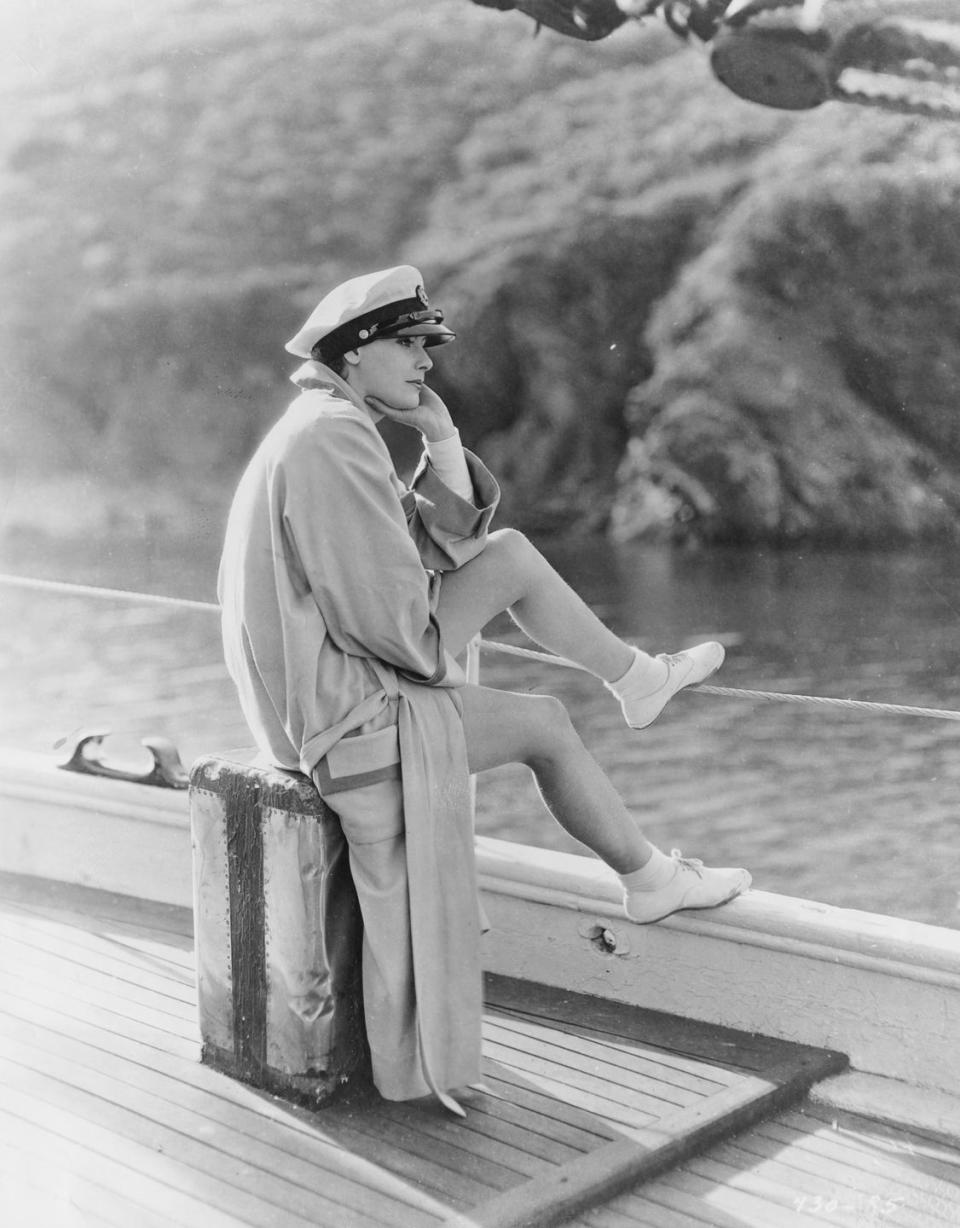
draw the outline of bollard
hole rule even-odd
[[[347,1083],[364,1085],[369,1081],[369,1059],[364,1030],[361,981],[362,920],[349,868],[348,848],[338,820],[306,776],[211,755],[198,760],[190,772],[189,801],[193,855],[195,946],[203,1062],[250,1084],[317,1107]]]

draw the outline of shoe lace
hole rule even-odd
[[[684,662],[685,658],[684,653],[676,653],[672,654],[660,653],[657,657],[670,667],[678,667]]]
[[[701,859],[684,857],[679,849],[672,849],[670,856],[676,862],[678,866],[689,869],[702,878],[703,862]]]

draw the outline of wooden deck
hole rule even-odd
[[[833,1114],[802,1105],[798,1110],[785,1112],[700,1155],[686,1160],[668,1174],[575,1219],[571,1223],[588,1228],[808,1228],[883,1228],[888,1225],[904,1228],[953,1228],[960,1223],[960,1146],[903,1129],[896,1129],[847,1113]]]
[[[928,1139],[904,1136],[849,1116],[835,1123],[797,1108],[809,1084],[843,1065],[836,1055],[523,983],[490,978],[485,1023],[485,1087],[463,1095],[467,1119],[454,1119],[433,1103],[391,1104],[363,1093],[313,1113],[238,1083],[201,1064],[195,1000],[191,915],[187,910],[0,875],[0,1223],[15,1228],[115,1225],[119,1228],[329,1225],[333,1228],[386,1224],[396,1228],[443,1222],[492,1225],[574,1222],[599,1226],[747,1225],[906,1224],[921,1228],[960,1221],[959,1152]]]

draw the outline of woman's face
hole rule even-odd
[[[432,368],[433,364],[424,343],[425,337],[397,337],[378,340],[347,354],[347,381],[360,397],[374,396],[396,409],[413,409],[418,406],[426,375]]]

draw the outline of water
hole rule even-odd
[[[485,653],[481,678],[487,685],[560,694],[569,707],[579,730],[653,840],[718,864],[746,864],[759,888],[954,927],[959,924],[957,875],[957,798],[960,791],[960,726],[952,722],[865,714],[685,693],[643,734],[625,730],[607,692],[586,675]],[[730,550],[693,554],[592,542],[585,546],[544,546],[553,561],[613,628],[656,651],[715,636],[729,646],[718,684],[960,710],[960,577],[949,552],[823,553]],[[244,747],[250,743],[220,660],[217,620],[213,615],[0,589],[0,743],[46,752],[60,735],[80,727],[103,727],[132,735],[161,734],[174,738],[186,763],[203,752]],[[3,571],[211,600],[218,542],[210,540],[63,548],[8,544],[0,558]],[[526,769],[506,768],[484,775],[479,788],[478,829],[486,834],[567,851],[583,851],[544,814]],[[506,619],[487,635],[522,642]]]

